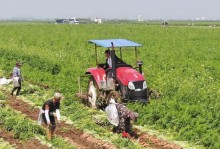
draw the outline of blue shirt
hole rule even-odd
[[[16,67],[14,67],[13,70],[13,77],[19,77],[20,79],[21,75],[21,71],[20,68]]]

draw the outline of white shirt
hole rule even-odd
[[[108,57],[107,62],[110,68],[112,68],[112,61],[110,57],[109,59]]]

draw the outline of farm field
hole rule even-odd
[[[220,35],[220,28],[195,27],[169,27],[153,26],[141,24],[114,24],[92,25],[81,25],[77,26],[67,25],[39,24],[18,24],[6,25],[2,24],[0,27],[0,68],[1,70],[0,75],[9,75],[14,65],[17,60],[24,62],[22,69],[26,83],[61,91],[64,95],[65,99],[62,104],[63,114],[84,130],[88,130],[101,140],[107,140],[111,138],[109,142],[119,148],[125,146],[141,148],[137,141],[128,141],[116,135],[113,135],[108,131],[109,127],[102,127],[94,123],[90,123],[92,115],[99,115],[101,111],[95,111],[86,107],[75,97],[75,93],[78,92],[77,81],[77,77],[84,74],[87,68],[95,66],[95,54],[93,45],[87,44],[88,40],[93,39],[124,38],[135,41],[143,45],[139,50],[139,58],[144,61],[143,70],[148,83],[148,87],[158,91],[160,94],[160,99],[152,99],[150,104],[146,106],[142,106],[137,104],[130,104],[127,106],[140,114],[137,125],[165,132],[174,136],[173,140],[180,141],[187,141],[191,144],[206,148],[220,148],[220,91],[219,87],[220,81]],[[134,64],[134,57],[130,56],[134,53],[128,52],[124,57],[126,62]],[[48,90],[47,95],[41,94],[37,96],[44,100],[52,95],[54,91]],[[23,95],[32,93],[36,88],[28,87],[23,90]],[[42,102],[37,101],[36,95],[30,99],[38,106],[41,106]],[[102,48],[99,52],[99,58],[104,62],[105,59]]]
[[[139,131],[139,135],[141,133],[138,140],[133,139],[127,140],[129,139],[123,139],[120,135],[112,134],[110,130],[111,130],[111,126],[106,120],[104,112],[98,112],[90,109],[86,112],[86,115],[80,113],[87,109],[82,107],[73,111],[67,112],[70,109],[62,110],[65,115],[66,113],[68,117],[62,117],[66,122],[62,122],[60,126],[62,126],[57,128],[56,133],[63,138],[68,138],[72,144],[79,148],[84,148],[86,145],[86,148],[116,148],[114,147],[121,148],[125,147],[128,148],[168,148],[170,147],[176,149],[182,148],[171,140],[167,141],[167,140],[155,137],[154,135],[145,133],[145,131]],[[44,98],[49,98],[48,92],[51,92],[53,90],[45,90],[40,88],[40,87],[28,84],[25,84],[23,87],[26,94],[18,98],[13,98],[9,94],[10,88],[13,86],[9,86],[0,88],[3,94],[2,94],[5,99],[10,99],[6,102],[11,108],[24,114],[29,118],[30,118],[36,122],[38,115],[39,109],[37,105],[41,104],[44,100]],[[59,147],[66,148],[66,147],[59,146]],[[54,140],[55,142],[59,140]]]

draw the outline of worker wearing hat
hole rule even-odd
[[[46,124],[47,128],[47,139],[50,140],[54,133],[56,126],[55,118],[54,116],[54,112],[56,112],[56,116],[59,124],[60,122],[61,117],[60,114],[60,102],[62,98],[63,98],[61,94],[57,92],[58,93],[55,93],[53,98],[48,100],[43,104],[41,114],[42,112],[42,118],[44,123]]]
[[[14,68],[13,67],[12,75],[13,83],[14,87],[11,92],[11,95],[13,95],[13,94],[17,89],[16,96],[20,95],[19,94],[21,89],[21,83],[23,79],[22,77],[20,67],[23,65],[19,62],[16,62],[16,64]]]

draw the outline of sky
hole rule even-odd
[[[192,20],[201,19],[220,19],[220,9],[218,8],[220,5],[220,0],[0,0],[0,19],[25,18],[43,19],[52,18],[50,19],[59,18],[69,18],[73,17],[80,18],[95,18],[120,19],[137,19],[140,14],[144,20],[149,19],[188,19]]]

